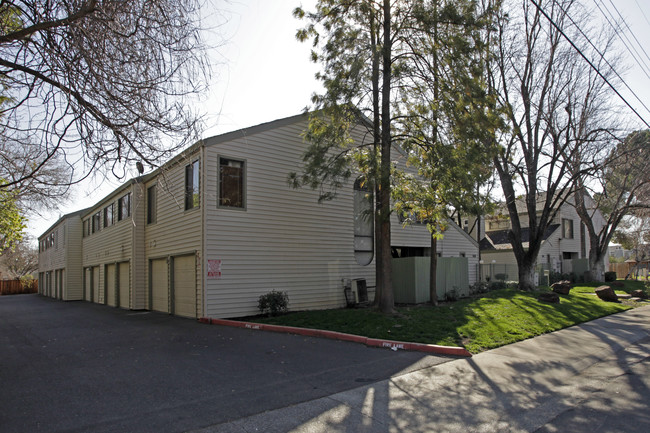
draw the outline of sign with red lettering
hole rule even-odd
[[[209,259],[208,262],[208,279],[220,279],[222,274],[221,269],[222,262],[221,260]]]

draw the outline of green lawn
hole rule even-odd
[[[329,330],[383,339],[451,346],[463,346],[472,353],[476,353],[577,324],[646,304],[627,301],[620,303],[606,303],[593,295],[594,288],[601,284],[575,286],[569,295],[561,297],[561,304],[550,304],[537,301],[538,292],[523,292],[509,289],[493,291],[476,298],[464,299],[436,307],[425,305],[398,307],[395,315],[384,315],[370,308],[360,309],[344,309],[296,312],[274,317],[254,317],[247,320],[263,323]],[[616,288],[617,293],[628,293],[633,290],[645,288],[643,282],[625,281],[625,288]]]

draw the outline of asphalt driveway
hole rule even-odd
[[[0,296],[0,431],[15,432],[109,432],[113,431],[176,432],[201,428],[313,400],[449,361],[451,358],[367,347],[354,343],[206,325],[190,320],[153,312],[130,311],[84,302],[63,302],[36,295]]]

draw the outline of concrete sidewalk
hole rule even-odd
[[[479,354],[470,359],[461,359],[393,377],[389,379],[326,397],[199,430],[203,433],[300,432],[595,432],[650,432],[650,413],[648,409],[650,398],[650,306],[632,310]]]

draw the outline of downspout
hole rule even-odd
[[[200,158],[201,160],[200,167],[202,167],[201,176],[201,180],[202,188],[200,189],[201,193],[201,236],[200,257],[199,257],[201,269],[201,313],[200,317],[207,317],[206,305],[207,287],[207,263],[206,252],[207,248],[205,238],[206,240],[206,225],[207,209],[208,205],[207,200],[208,195],[207,192],[208,185],[207,180],[207,165],[205,147],[205,141],[201,139],[200,152]]]

